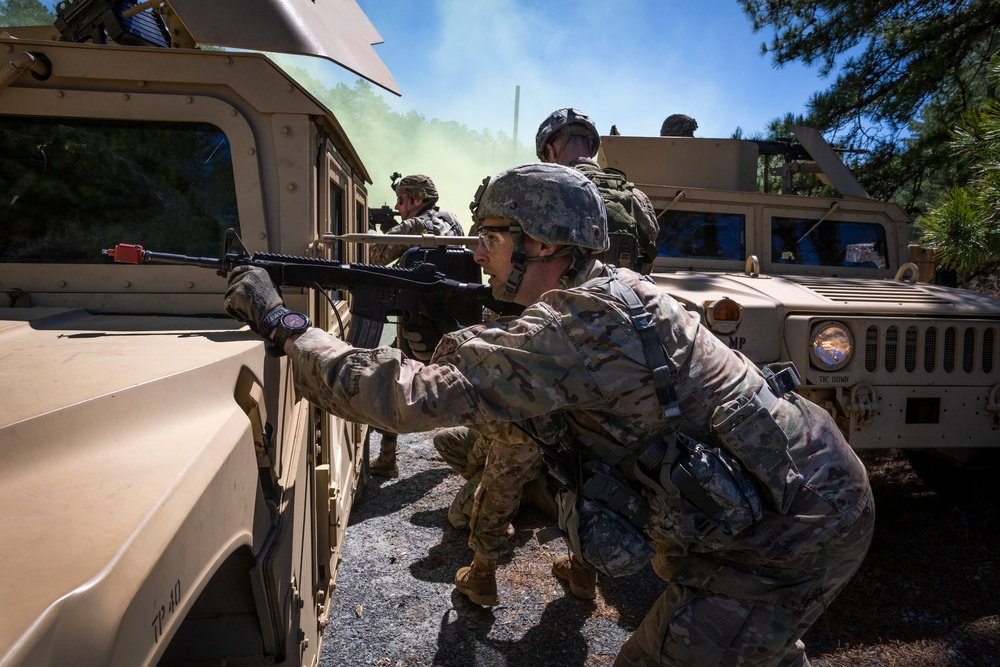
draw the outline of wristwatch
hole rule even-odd
[[[284,349],[285,343],[290,336],[303,332],[309,328],[312,324],[309,318],[303,313],[292,311],[286,311],[280,317],[274,329],[273,340],[274,345],[279,356],[284,354]]]

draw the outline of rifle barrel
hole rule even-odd
[[[325,242],[342,241],[362,243],[377,243],[399,245],[428,246],[459,246],[476,247],[478,243],[478,236],[450,236],[426,234],[420,235],[393,235],[369,233],[350,233],[339,235],[332,235],[324,234],[320,239]]]

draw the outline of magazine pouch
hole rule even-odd
[[[586,463],[586,477],[578,492],[563,488],[556,497],[559,508],[559,527],[565,532],[573,553],[578,555],[595,570],[609,576],[620,577],[636,573],[650,561],[655,552],[642,528],[648,517],[648,506],[644,498],[630,487],[614,470],[598,461]]]
[[[711,428],[720,445],[740,461],[748,474],[759,481],[767,502],[781,514],[786,514],[803,479],[792,460],[788,450],[788,439],[768,409],[778,400],[766,384],[755,394],[743,396],[723,404],[716,409],[712,417]]]

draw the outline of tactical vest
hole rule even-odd
[[[607,214],[609,249],[600,257],[604,263],[627,268],[641,273],[643,261],[641,254],[638,227],[634,213],[633,184],[626,179],[624,173],[610,168],[602,170],[586,164],[579,164],[574,167],[595,183],[604,201]]]
[[[612,576],[630,575],[651,558],[653,551],[645,541],[653,502],[661,508],[664,527],[684,541],[710,550],[721,548],[762,518],[764,506],[784,515],[803,480],[789,456],[787,438],[768,410],[774,403],[798,385],[793,366],[774,372],[764,369],[765,382],[756,394],[738,398],[717,408],[712,420],[713,443],[703,443],[673,427],[642,442],[620,443],[581,427],[568,415],[564,417],[574,446],[564,446],[561,453],[537,440],[561,484],[570,490],[560,496],[560,527],[566,531],[573,550],[596,569]],[[664,417],[680,417],[679,404],[673,384],[673,369],[655,329],[655,320],[630,286],[613,276],[608,286],[610,293],[628,305],[630,318],[643,345]],[[576,460],[567,460],[566,450],[580,453]]]
[[[436,222],[441,221],[446,229],[443,235],[464,236],[464,231],[460,225],[449,215],[442,215],[439,209],[434,206],[417,215],[425,216],[422,222],[427,233],[437,235],[438,233]]]

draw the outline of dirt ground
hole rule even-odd
[[[353,510],[322,653],[321,667],[426,665],[530,667],[611,665],[617,652],[664,587],[649,568],[630,578],[599,580],[597,601],[577,601],[549,572],[551,560],[566,549],[562,537],[541,546],[535,535],[551,523],[535,508],[525,507],[517,517],[509,556],[501,559],[498,574],[501,605],[491,609],[474,605],[453,589],[453,573],[471,560],[466,531],[455,530],[446,521],[446,510],[461,482],[436,455],[428,433],[400,436],[401,476],[396,480],[373,479],[364,499]],[[983,667],[1000,665],[1000,521],[993,506],[964,511],[953,508],[923,486],[899,451],[864,454],[876,496],[877,526],[874,543],[858,575],[805,637],[812,663],[818,667],[927,667],[936,666]],[[377,435],[372,442],[372,457],[378,452]]]

